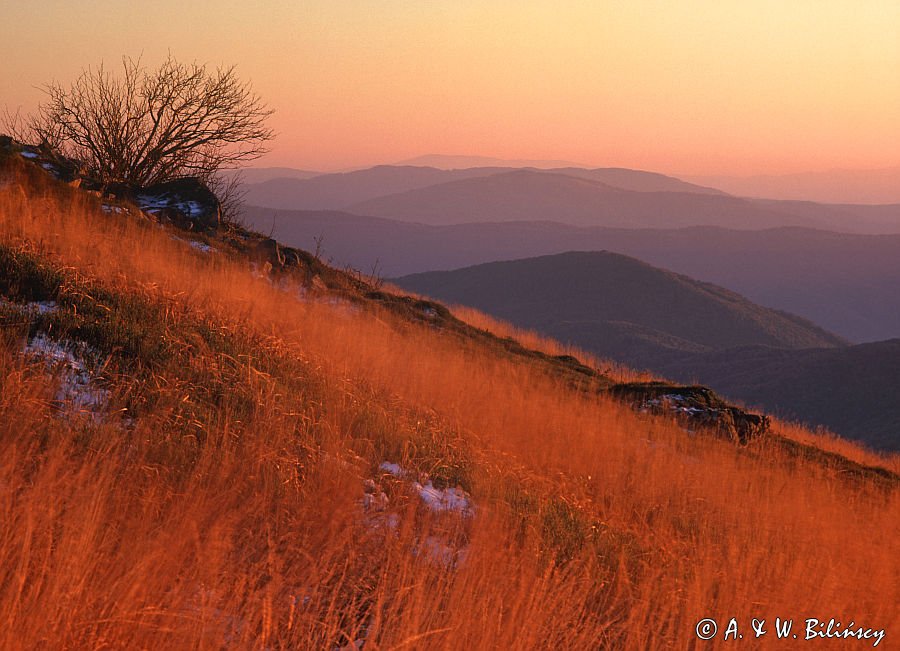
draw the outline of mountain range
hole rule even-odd
[[[492,261],[518,259],[575,250],[607,250],[625,254],[664,268],[731,289],[762,305],[794,312],[854,342],[875,341],[900,335],[900,235],[859,235],[789,227],[752,231],[699,226],[680,229],[628,229],[586,228],[548,222],[475,223],[446,226],[433,226],[331,211],[287,211],[248,207],[243,215],[248,224],[297,247],[314,248],[319,238],[326,257],[339,264],[394,277],[427,271],[448,270]]]
[[[333,210],[436,225],[507,221],[551,221],[573,225],[630,228],[671,228],[701,225],[753,230],[785,226],[793,226],[872,234],[900,233],[900,205],[877,206],[746,199],[656,173],[610,168],[592,170],[577,168],[548,169],[487,167],[447,170],[424,167],[381,166],[352,172],[321,175],[304,179],[274,179],[246,186],[248,204],[271,208],[299,210]]]
[[[795,315],[762,307],[727,289],[655,267],[624,255],[605,252],[572,252],[520,260],[488,263],[451,271],[415,274],[392,280],[397,286],[450,303],[468,305],[523,327],[533,329],[636,368],[652,368],[652,362],[671,353],[711,351],[746,345],[762,345],[787,348],[836,347],[846,345],[844,340]]]
[[[900,449],[900,408],[895,391],[900,384],[900,339],[854,346],[796,315],[761,307],[728,290],[648,265],[632,258],[607,252],[572,252],[521,260],[489,263],[451,271],[415,274],[392,280],[399,286],[449,303],[471,306],[513,323],[635,368],[642,368],[682,382],[702,382],[728,397],[813,426],[825,426],[846,437],[859,439],[882,449]]]

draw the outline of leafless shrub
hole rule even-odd
[[[252,91],[248,84],[239,80],[233,66],[209,71],[205,65],[179,63],[170,56],[158,69],[150,71],[139,60],[123,57],[121,75],[110,74],[102,64],[96,69],[87,68],[68,88],[54,82],[43,87],[47,99],[27,122],[31,138],[82,162],[102,182],[120,181],[146,185],[182,176],[197,176],[209,182],[222,170],[236,168],[266,152],[265,143],[275,135],[265,124],[272,111]],[[236,196],[238,181],[225,183],[229,188],[229,197]]]

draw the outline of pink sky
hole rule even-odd
[[[272,124],[279,133],[272,152],[258,164],[325,170],[396,161],[430,153],[467,154],[514,158],[571,160],[591,165],[632,167],[678,174],[764,174],[842,168],[900,167],[900,4],[894,0],[785,0],[650,2],[542,2],[486,0],[407,2],[384,0],[161,2],[145,3],[48,1],[9,3],[4,8],[5,33],[0,42],[0,105],[31,111],[41,94],[34,87],[48,80],[70,81],[83,66],[140,54],[153,65],[170,52],[179,59],[235,65],[277,112]]]

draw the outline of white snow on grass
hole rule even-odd
[[[21,150],[20,155],[25,158],[32,159],[38,158],[39,156],[37,153],[29,151],[22,151]]]
[[[399,464],[384,461],[380,464],[379,468],[399,478],[404,478],[405,474],[402,468]]]
[[[468,555],[468,547],[457,547],[447,543],[445,540],[437,536],[429,535],[422,540],[417,547],[413,549],[413,554],[449,568],[457,567],[465,561]]]
[[[40,315],[44,315],[52,313],[58,310],[58,304],[54,301],[33,301],[25,303],[17,303],[10,301],[4,297],[0,296],[0,305],[14,309],[23,312],[35,312]]]
[[[203,253],[211,253],[216,251],[208,244],[203,242],[197,241],[190,241],[190,246],[195,249]]]
[[[137,203],[141,208],[146,210],[155,209],[162,209],[170,207],[170,200],[168,196],[164,194],[160,195],[154,195],[138,194],[136,198]]]
[[[675,394],[666,394],[656,398],[648,399],[643,402],[641,406],[644,411],[650,408],[662,408],[673,412],[686,414],[690,416],[695,416],[699,414],[717,412],[717,409],[686,406],[681,405],[686,401],[686,397]]]
[[[438,489],[433,486],[432,482],[428,481],[425,485],[416,482],[414,486],[423,502],[432,510],[437,512],[446,511],[456,512],[464,516],[471,516],[473,508],[467,493],[458,487],[454,488]]]
[[[470,496],[460,488],[437,489],[424,473],[417,478],[416,473],[406,470],[399,464],[386,461],[379,464],[379,469],[403,483],[419,496],[422,505],[433,512],[445,514],[429,531],[419,531],[415,536],[409,549],[410,554],[429,562],[438,564],[452,570],[458,568],[468,557],[468,545],[461,533],[467,526],[468,520],[474,513],[474,507]],[[363,481],[364,494],[360,502],[364,516],[364,522],[370,530],[386,535],[398,535],[401,522],[399,514],[389,511],[390,500],[378,483],[385,478],[383,474],[378,482],[369,478]]]
[[[54,301],[37,301],[33,302],[26,303],[26,309],[37,311],[41,315],[53,313],[58,310],[58,304]]]
[[[205,211],[203,206],[199,202],[193,201],[178,201],[167,193],[157,195],[139,194],[136,198],[137,203],[142,210],[149,212],[166,209],[175,209],[191,217],[199,217],[203,215]]]
[[[474,509],[470,496],[463,490],[457,487],[440,489],[435,487],[427,477],[423,477],[421,481],[412,481],[412,486],[424,504],[434,512],[454,512],[467,517],[473,515]],[[398,464],[385,461],[380,464],[379,468],[400,479],[409,480],[414,476]]]
[[[124,207],[105,203],[101,205],[101,209],[105,212],[110,213],[120,214],[127,213],[127,211]]]
[[[89,371],[83,360],[72,352],[74,348],[52,340],[42,333],[29,340],[25,348],[25,354],[44,360],[52,371],[58,374],[59,386],[54,399],[75,411],[97,414],[103,410],[108,400],[108,391],[95,386],[93,374]]]
[[[389,504],[389,497],[377,486],[373,480],[368,479],[363,482],[364,488],[364,494],[362,500],[362,504],[365,511],[370,512],[380,512],[385,510]]]
[[[205,242],[194,240],[190,240],[173,235],[170,235],[170,239],[187,244],[197,251],[205,254],[218,252],[218,250]]]

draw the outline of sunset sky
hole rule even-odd
[[[181,60],[234,65],[277,112],[272,123],[279,134],[270,154],[258,164],[326,170],[395,161],[430,153],[569,160],[596,166],[624,166],[680,174],[763,174],[839,168],[880,168],[900,165],[900,2],[889,0],[622,1],[542,2],[485,0],[407,1],[379,0],[160,2],[146,3],[1,0],[4,27],[0,45],[0,108],[32,110],[41,95],[35,86],[50,80],[69,81],[85,66],[140,55],[153,66],[169,52]]]

